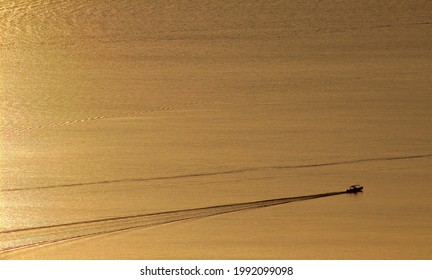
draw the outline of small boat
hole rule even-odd
[[[345,191],[348,193],[353,193],[362,192],[363,188],[363,186],[359,185],[353,185]]]

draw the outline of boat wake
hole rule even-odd
[[[295,197],[291,197],[240,203],[220,205],[190,209],[183,209],[179,210],[155,213],[140,214],[134,215],[82,221],[68,223],[16,229],[0,231],[0,254],[14,251],[22,249],[54,244],[59,242],[63,242],[83,238],[97,236],[105,234],[140,228],[151,227],[176,222],[194,219],[204,218],[217,215],[266,207],[306,200],[314,199],[343,194],[347,192],[334,192]]]
[[[153,181],[183,179],[187,178],[211,176],[231,174],[250,172],[271,169],[277,169],[281,170],[286,169],[291,169],[314,168],[319,167],[352,164],[379,161],[388,161],[403,160],[424,158],[432,156],[432,154],[425,154],[421,155],[413,155],[405,156],[387,157],[367,158],[341,161],[329,162],[314,163],[299,165],[291,165],[271,166],[255,167],[236,169],[221,171],[208,172],[187,174],[157,177],[139,178],[134,178],[111,180],[89,182],[85,182],[65,184],[54,185],[34,187],[28,188],[22,187],[6,189],[0,189],[0,192],[8,192],[32,190],[43,189],[49,189],[66,188],[84,186],[98,185],[122,183]]]

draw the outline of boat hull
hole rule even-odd
[[[363,187],[361,186],[353,186],[346,190],[347,193],[354,193],[361,192],[363,191]]]

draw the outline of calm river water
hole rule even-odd
[[[432,259],[432,109],[432,21],[430,1],[209,1],[176,0],[168,1],[0,0],[0,259],[411,259]],[[354,184],[365,185],[364,192],[355,195],[337,193]]]

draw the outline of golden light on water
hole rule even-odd
[[[166,3],[147,1],[0,1],[0,79],[1,89],[0,200],[1,222],[0,258],[145,259],[430,259],[431,190],[425,183],[431,180],[431,67],[430,4],[422,1],[375,3],[344,2],[262,1],[173,1]],[[220,211],[224,206],[342,191],[352,184],[365,184],[365,192],[356,196],[340,195],[257,209],[244,209],[220,215],[202,215],[182,220],[186,214]],[[37,244],[31,249],[9,250],[9,248]]]

